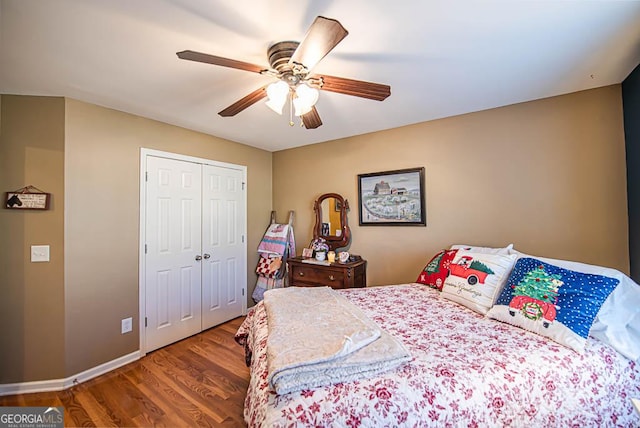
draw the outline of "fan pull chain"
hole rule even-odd
[[[292,128],[294,126],[293,117],[293,99],[294,95],[292,90],[290,90],[290,110],[289,108],[290,112],[289,124]]]

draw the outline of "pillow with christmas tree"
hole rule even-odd
[[[434,256],[420,273],[416,281],[418,283],[430,286],[439,290],[442,290],[443,285],[448,273],[448,266],[458,250],[442,250]]]
[[[512,249],[512,253],[517,254],[519,258],[535,258],[547,263],[570,270],[590,274],[600,275],[619,279],[619,283],[602,305],[592,325],[589,335],[609,345],[626,357],[640,363],[640,310],[640,285],[618,270],[601,266],[566,260],[545,258],[528,254]]]
[[[442,290],[442,297],[454,301],[482,314],[486,314],[493,305],[504,286],[515,263],[516,255],[480,253],[474,251],[458,250],[448,267],[448,274]]]
[[[488,317],[520,327],[548,338],[579,352],[583,350],[591,327],[600,308],[611,292],[616,288],[620,280],[610,277],[573,271],[549,264],[535,258],[521,258],[517,262],[505,286],[496,303],[487,314]]]

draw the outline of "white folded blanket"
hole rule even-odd
[[[265,291],[264,301],[269,331],[267,342],[268,383],[279,394],[336,383],[355,380],[394,368],[411,359],[410,354],[401,342],[382,330],[358,308],[337,292],[327,287],[291,287]]]

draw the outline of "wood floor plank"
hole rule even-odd
[[[243,348],[234,341],[233,336],[244,319],[240,317],[196,335],[151,353],[139,360],[101,376],[63,391],[16,395],[0,397],[0,406],[62,406],[65,410],[65,425],[88,427],[126,426],[137,427],[155,426],[160,427],[244,427],[243,414],[244,401],[249,380],[249,371],[244,362]]]
[[[70,425],[69,421],[73,421],[73,425],[85,427],[96,427],[97,424],[87,410],[87,408],[78,400],[76,392],[70,389],[68,390],[58,392],[59,397],[65,410],[65,417],[69,426]]]
[[[218,422],[222,422],[222,418],[217,419],[209,413],[208,409],[204,408],[193,402],[188,395],[183,391],[181,386],[173,381],[170,377],[167,377],[157,372],[157,367],[153,367],[153,375],[159,377],[162,382],[167,384],[167,388],[163,391],[172,402],[172,407],[187,419],[193,424],[199,426],[216,426]]]
[[[113,420],[109,414],[110,412],[101,405],[93,396],[90,392],[85,390],[75,392],[76,400],[90,419],[88,421],[82,420],[76,420],[74,417],[78,415],[78,411],[71,413],[71,417],[74,418],[70,425],[81,426],[91,426],[90,424],[99,427],[117,427],[117,424]]]
[[[204,342],[191,348],[191,351],[197,353],[206,359],[211,362],[214,357],[217,361],[217,366],[224,368],[229,372],[234,373],[243,378],[248,379],[247,375],[249,370],[245,363],[244,359],[240,360],[234,357],[237,355],[237,349],[229,349],[229,348],[212,345],[211,343]]]
[[[151,367],[154,374],[160,379],[167,383],[172,389],[197,410],[193,414],[199,418],[211,419],[215,425],[220,423],[225,419],[220,414],[213,409],[211,403],[215,403],[217,397],[208,390],[204,384],[199,384],[186,375],[166,364],[166,356],[156,355],[154,361],[157,365]],[[207,399],[203,401],[198,399],[203,396]]]
[[[164,413],[163,417],[154,422],[155,425],[178,426],[188,426],[191,420],[191,417],[185,417],[186,413],[173,398],[173,392],[169,386],[159,382],[157,378],[148,372],[137,385],[141,392],[151,396],[155,396],[158,403]],[[168,393],[163,393],[159,394],[158,391],[168,390]],[[147,370],[141,368],[140,371]]]
[[[118,393],[116,385],[114,381],[114,377],[110,374],[107,380],[106,388],[100,383],[93,383],[88,386],[88,391],[92,396],[106,412],[109,419],[109,425],[122,426],[133,426],[133,421],[126,410],[129,398]]]

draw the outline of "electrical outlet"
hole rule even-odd
[[[123,319],[122,318],[121,325],[121,334],[124,334],[132,331],[132,319],[130,316],[129,318]]]

